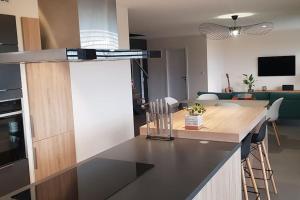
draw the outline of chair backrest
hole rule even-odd
[[[199,96],[198,96],[197,100],[219,100],[218,96],[215,94],[203,94]]]
[[[176,104],[180,103],[174,98],[170,97],[165,97],[164,99],[167,104],[171,106],[175,104]]]
[[[251,140],[253,133],[250,133],[242,140],[241,145],[241,159],[243,160],[247,158],[250,152],[251,142]]]
[[[169,97],[165,97],[164,100],[170,107],[171,108],[171,112],[173,113],[178,111],[179,109],[179,103],[175,98]]]
[[[268,122],[268,120],[267,120],[263,122],[260,127],[258,133],[254,133],[252,137],[252,141],[250,142],[254,143],[257,143],[263,141],[266,135],[266,131]]]
[[[269,109],[268,108],[267,119],[269,119],[269,121],[276,121],[278,119],[279,115],[279,110],[282,102],[284,98],[280,98],[278,99],[274,102],[273,103]]]
[[[240,105],[235,103],[229,102],[217,102],[219,103],[215,104],[215,106],[219,106],[230,107],[242,107]]]

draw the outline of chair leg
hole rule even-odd
[[[260,198],[256,182],[254,176],[252,168],[249,157],[246,159],[247,166],[250,174],[250,176],[254,190],[256,194],[257,198],[257,200],[260,200]]]
[[[275,121],[272,122],[272,123],[276,138],[278,146],[282,145],[280,143],[278,129]]]
[[[262,149],[265,156],[266,161],[268,170],[272,170],[269,159],[266,149],[265,145],[262,141]],[[273,173],[271,176],[272,186],[273,184],[274,193],[276,194],[278,193],[274,178],[274,177]]]
[[[262,169],[263,177],[265,185],[266,192],[267,196],[267,199],[270,200],[270,195],[268,181],[267,179],[265,166],[264,162],[264,158],[263,156],[261,144],[258,144],[258,147],[260,159]]]
[[[242,183],[244,194],[244,196],[245,200],[249,200],[247,188],[245,176],[243,162],[241,165],[241,169]]]

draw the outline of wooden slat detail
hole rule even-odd
[[[226,200],[241,200],[242,198],[241,181],[241,165],[240,150],[239,150],[234,153],[234,154],[224,165],[214,176],[202,189],[193,199],[196,200],[221,200],[219,199]]]
[[[62,134],[48,138],[38,142],[34,142],[32,147],[36,148],[37,170],[36,168],[35,172],[36,181],[40,180],[46,177],[56,173],[64,169],[73,165],[76,163],[74,133],[70,132],[68,133]]]

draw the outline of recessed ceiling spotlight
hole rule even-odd
[[[231,19],[233,15],[238,15],[239,17],[240,18],[247,17],[255,15],[255,13],[246,12],[244,13],[233,13],[229,14],[221,15],[215,18],[222,19]]]

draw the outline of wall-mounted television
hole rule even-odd
[[[273,56],[271,57],[258,57],[258,76],[295,76],[296,74],[296,60],[295,56]]]

